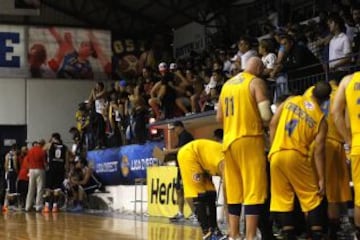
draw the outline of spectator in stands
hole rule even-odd
[[[238,44],[238,48],[241,53],[241,57],[240,55],[241,61],[241,69],[243,70],[245,69],[247,65],[247,61],[252,57],[257,55],[257,54],[256,50],[252,49],[252,43],[250,38],[245,36],[243,37],[241,37],[239,42]]]
[[[143,85],[144,89],[144,94],[145,92],[144,98],[147,103],[151,96],[151,90],[154,85],[156,81],[154,75],[153,77],[152,69],[148,67],[146,67],[142,69],[142,76],[140,80],[140,81]]]
[[[5,199],[5,201],[2,209],[4,212],[7,211],[9,206],[13,206],[14,201],[17,196],[17,179],[19,167],[18,165],[17,146],[18,145],[14,144],[11,147],[10,151],[5,155],[5,177],[7,185]]]
[[[204,82],[202,78],[200,76],[196,76],[192,85],[193,89],[193,94],[194,95],[190,96],[191,108],[192,113],[196,113],[200,112],[200,109],[199,100],[204,89],[204,85],[203,87]]]
[[[356,60],[357,58],[357,63],[360,64],[360,56],[359,58],[360,52],[360,3],[353,5],[352,10],[352,16],[354,24],[353,25],[353,33],[352,50],[353,53],[357,53]]]
[[[95,104],[95,109],[97,113],[103,114],[103,110],[107,107],[106,105],[107,101],[106,90],[103,82],[97,82],[95,86],[92,90],[88,99],[89,102]]]
[[[221,89],[224,83],[225,82],[220,70],[214,70],[209,84],[205,87],[205,91],[206,95],[205,96],[204,101],[201,106],[201,110],[202,112],[211,110],[215,110],[215,106],[218,100],[219,94],[220,96]]]
[[[110,97],[108,116],[109,121],[110,125],[110,135],[107,137],[109,138],[108,145],[110,147],[117,147],[121,145],[122,143],[122,139],[121,135],[122,129],[121,123],[124,113],[121,113],[124,109],[119,106],[117,99],[118,101],[117,95],[116,93],[112,93]]]
[[[262,57],[261,59],[264,65],[264,70],[262,74],[263,75],[265,79],[269,77],[271,72],[275,68],[276,60],[276,56],[273,52],[273,51],[270,40],[266,39],[260,40],[258,52]]]
[[[144,90],[143,85],[139,84],[134,88],[133,94],[129,95],[129,102],[131,106],[129,114],[130,116],[130,123],[128,127],[128,130],[130,143],[141,144],[145,144],[147,137],[147,132],[146,125],[148,121],[148,110],[145,105],[145,101],[141,94]]]
[[[151,97],[149,100],[149,105],[151,106],[154,115],[157,120],[167,118],[171,118],[173,114],[174,110],[176,96],[176,92],[174,88],[173,89],[174,83],[174,75],[169,73],[162,73],[161,80],[156,83],[153,87],[151,91]]]
[[[88,133],[90,137],[93,137],[93,141],[95,144],[95,146],[91,146],[88,142],[88,150],[92,150],[94,148],[98,149],[103,148],[106,146],[106,142],[105,127],[106,127],[105,122],[103,115],[95,111],[95,105],[91,103],[87,103],[87,110],[89,114],[89,124],[87,130]]]
[[[78,158],[81,156],[85,156],[84,142],[82,140],[80,131],[75,127],[71,127],[69,130],[69,134],[70,133],[72,137],[73,143],[71,150],[72,156],[74,158]]]
[[[31,211],[33,207],[33,203],[36,189],[36,195],[35,210],[40,212],[42,208],[43,194],[45,183],[45,177],[46,155],[43,149],[45,143],[44,139],[38,142],[34,142],[32,148],[28,152],[29,176],[29,187],[27,196],[26,200],[26,204],[25,211]]]
[[[328,21],[330,31],[333,36],[330,41],[329,46],[329,68],[332,73],[331,79],[339,79],[346,74],[346,70],[347,70],[344,66],[350,63],[351,59],[350,55],[351,53],[351,44],[348,36],[344,33],[345,29],[344,20],[339,16],[335,14],[329,16]]]
[[[28,193],[29,178],[28,174],[29,172],[28,159],[27,155],[28,149],[26,146],[22,146],[20,151],[19,158],[19,164],[20,168],[18,176],[18,184],[17,182],[19,197],[19,205],[23,210],[25,207],[26,199],[27,191]]]

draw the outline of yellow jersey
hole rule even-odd
[[[344,140],[340,133],[338,131],[336,126],[335,125],[333,115],[332,115],[330,110],[332,107],[338,86],[330,81],[330,85],[332,89],[329,100],[323,103],[321,107],[322,110],[326,117],[328,126],[327,138],[333,140],[340,142],[344,142]],[[305,91],[304,96],[307,97],[312,97],[312,92],[314,88],[314,86],[312,86]]]
[[[270,156],[275,153],[282,150],[294,150],[299,151],[303,156],[308,156],[311,143],[314,141],[318,132],[319,126],[324,115],[319,106],[312,98],[301,96],[295,96],[285,101],[281,114],[269,155]]]
[[[206,139],[198,139],[190,142],[185,145],[181,148],[181,152],[182,151],[190,152],[195,155],[195,157],[200,165],[206,172],[212,176],[217,175],[219,175],[218,168],[219,163],[224,159],[224,156],[222,150],[222,144],[215,141],[210,140]]]
[[[250,91],[250,83],[256,76],[246,72],[242,72],[227,81],[224,85],[221,92],[219,100],[222,106],[224,135],[223,140],[223,149],[226,151],[232,142],[239,138],[249,136],[259,136],[263,134],[263,125],[257,105],[256,101]]]
[[[347,108],[350,121],[352,137],[352,141],[351,146],[352,144],[351,153],[353,155],[360,155],[360,72],[355,72],[347,87],[346,88],[345,92],[346,98]]]

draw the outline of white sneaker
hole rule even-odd
[[[196,215],[192,213],[188,218],[188,220],[192,222],[193,223],[198,223],[198,220]]]
[[[184,215],[180,213],[177,213],[175,216],[170,218],[170,221],[173,222],[184,222],[185,220]]]

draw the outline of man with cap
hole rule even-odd
[[[194,138],[184,127],[183,123],[180,121],[176,121],[172,124],[171,128],[174,131],[178,138],[178,142],[176,148],[172,149],[169,149],[165,150],[165,155],[174,154],[178,155],[177,154],[181,147],[190,142],[194,140]],[[178,170],[178,174],[176,186],[177,202],[179,207],[179,211],[174,217],[170,218],[171,223],[172,222],[179,222],[184,221],[184,194],[182,181],[181,177],[180,170]],[[177,164],[178,166],[178,161]]]
[[[223,171],[224,167],[223,162],[223,155],[221,142],[223,137],[223,129],[216,129],[214,132],[214,137],[216,141],[205,139],[198,139],[186,144],[179,150],[178,157],[178,161],[183,181],[185,198],[193,203],[196,215],[202,229],[204,240],[212,239],[213,240],[225,239],[226,237],[222,234],[217,225],[216,206],[216,190],[212,180],[212,176],[223,176]]]

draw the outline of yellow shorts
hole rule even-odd
[[[352,179],[354,187],[355,201],[355,206],[360,207],[360,173],[359,175],[360,167],[360,155],[351,155],[351,165]]]
[[[246,205],[263,204],[267,196],[267,187],[266,162],[264,148],[264,140],[262,136],[257,137],[245,137],[235,140],[224,153],[225,155],[225,184],[227,192],[226,195],[228,204],[242,204]]]
[[[198,160],[195,154],[190,150],[183,148],[178,152],[177,158],[183,182],[184,190],[184,198],[196,198],[199,194],[204,193],[208,191],[216,191],[215,187],[212,181],[211,177],[204,177],[205,172],[201,165],[200,165]]]
[[[270,161],[271,189],[271,203],[270,210],[274,212],[289,212],[293,210],[295,193],[297,195],[303,212],[307,212],[312,210],[318,206],[321,203],[322,199],[317,193],[318,187],[315,173],[311,163],[308,158],[302,155],[298,152],[294,150],[282,150],[284,151],[277,152],[272,155]]]
[[[346,202],[352,199],[351,194],[349,183],[350,183],[349,173],[347,168],[345,151],[344,152],[343,144],[331,139],[327,139],[326,144],[326,179],[326,194],[328,202],[333,203]]]

